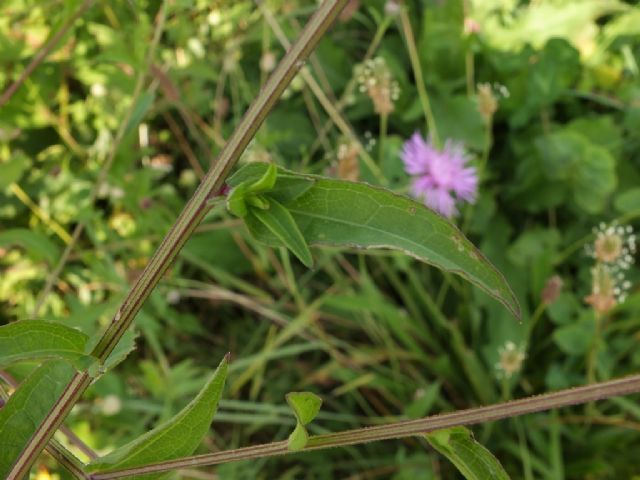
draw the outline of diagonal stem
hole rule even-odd
[[[283,58],[250,107],[196,191],[153,256],[143,272],[131,289],[92,352],[100,361],[104,361],[130,326],[140,308],[176,257],[187,240],[207,213],[207,202],[212,195],[219,190],[230,171],[264,120],[288,85],[303,65],[304,61],[333,22],[348,0],[325,0],[311,18],[295,43]],[[74,376],[37,429],[8,475],[7,480],[18,480],[27,475],[31,466],[48,441],[90,384],[91,378],[87,372],[81,372]]]
[[[640,392],[640,374],[589,385],[487,406],[459,411],[418,419],[315,436],[310,438],[304,451],[317,450],[413,436],[436,430],[457,426],[478,424],[563,407],[624,395]],[[287,441],[281,441],[272,443],[173,460],[156,464],[92,475],[91,480],[108,480],[144,474],[165,472],[181,468],[207,466],[242,460],[270,457],[292,453],[288,450]]]

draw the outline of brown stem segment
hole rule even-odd
[[[348,0],[325,0],[311,18],[295,43],[283,58],[244,116],[213,165],[138,279],[129,292],[91,354],[104,362],[130,325],[142,305],[176,257],[185,243],[207,212],[207,202],[210,196],[220,188],[232,168],[264,120],[288,85],[303,65],[304,61],[333,22]],[[12,468],[6,480],[18,480],[27,475],[33,463],[55,431],[90,384],[91,379],[86,372],[76,374],[36,431],[25,449]]]
[[[627,377],[512,401],[413,420],[316,436],[310,438],[304,451],[316,450],[412,436],[436,430],[464,425],[470,425],[512,417],[624,395],[640,392],[640,374]],[[292,453],[287,446],[287,441],[272,443],[201,455],[118,471],[92,475],[91,480],[108,480],[142,474],[164,472],[181,468],[213,465],[235,461],[268,457]]]

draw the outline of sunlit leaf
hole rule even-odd
[[[508,480],[509,477],[497,459],[483,446],[475,440],[470,430],[464,427],[454,427],[449,429],[440,430],[425,434],[425,437],[432,447],[451,461],[462,475],[468,480]]]
[[[58,247],[44,234],[26,229],[17,228],[15,229],[8,229],[0,232],[0,247],[14,246],[18,246],[26,251],[28,255],[37,260],[46,260],[49,264],[53,264],[58,261],[60,254]]]
[[[89,366],[95,359],[85,354],[85,348],[88,338],[85,334],[73,328],[58,323],[35,320],[25,320],[11,323],[0,327],[0,367],[19,361],[52,358],[64,359],[81,368]]]
[[[209,429],[214,416],[223,390],[228,368],[228,358],[225,357],[207,383],[195,398],[176,415],[170,420],[141,436],[135,440],[90,463],[88,468],[92,472],[104,472],[139,466],[173,459],[191,455],[198,446]],[[127,478],[150,478],[144,475],[140,475]],[[160,478],[156,473],[153,478]]]

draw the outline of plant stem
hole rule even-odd
[[[310,438],[304,451],[318,450],[390,439],[395,439],[424,434],[431,431],[457,426],[478,424],[563,407],[640,392],[640,374],[608,381],[502,403],[418,419],[315,436]],[[118,471],[93,475],[92,480],[107,480],[135,475],[164,472],[182,468],[213,465],[235,461],[268,457],[293,453],[287,449],[287,440],[209,454],[201,455]]]
[[[230,171],[287,86],[303,65],[304,60],[315,47],[348,0],[326,0],[318,8],[315,14],[311,17],[296,43],[288,51],[244,116],[214,163],[141,274],[134,284],[91,354],[103,362],[113,350],[122,336],[130,326],[140,308],[174,260],[187,240],[204,217],[208,210],[207,203],[210,197],[219,190]],[[36,431],[9,473],[7,480],[18,480],[27,475],[33,463],[48,441],[90,384],[91,378],[86,371],[74,376]]]
[[[434,144],[438,148],[442,147],[440,141],[434,116],[432,110],[423,75],[414,35],[408,14],[406,5],[402,5],[400,12],[400,20],[406,43],[415,79],[416,86],[422,105],[428,129]]]

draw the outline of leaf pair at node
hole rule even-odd
[[[307,267],[312,267],[313,259],[308,245],[297,224],[289,211],[278,199],[278,192],[275,188],[278,177],[278,171],[275,165],[269,163],[263,174],[256,179],[257,171],[251,169],[238,172],[228,183],[233,187],[227,198],[227,209],[236,216],[245,220],[249,223],[257,221],[265,227]],[[290,199],[303,193],[313,182],[309,180],[301,180],[285,187],[286,192],[285,199]]]

